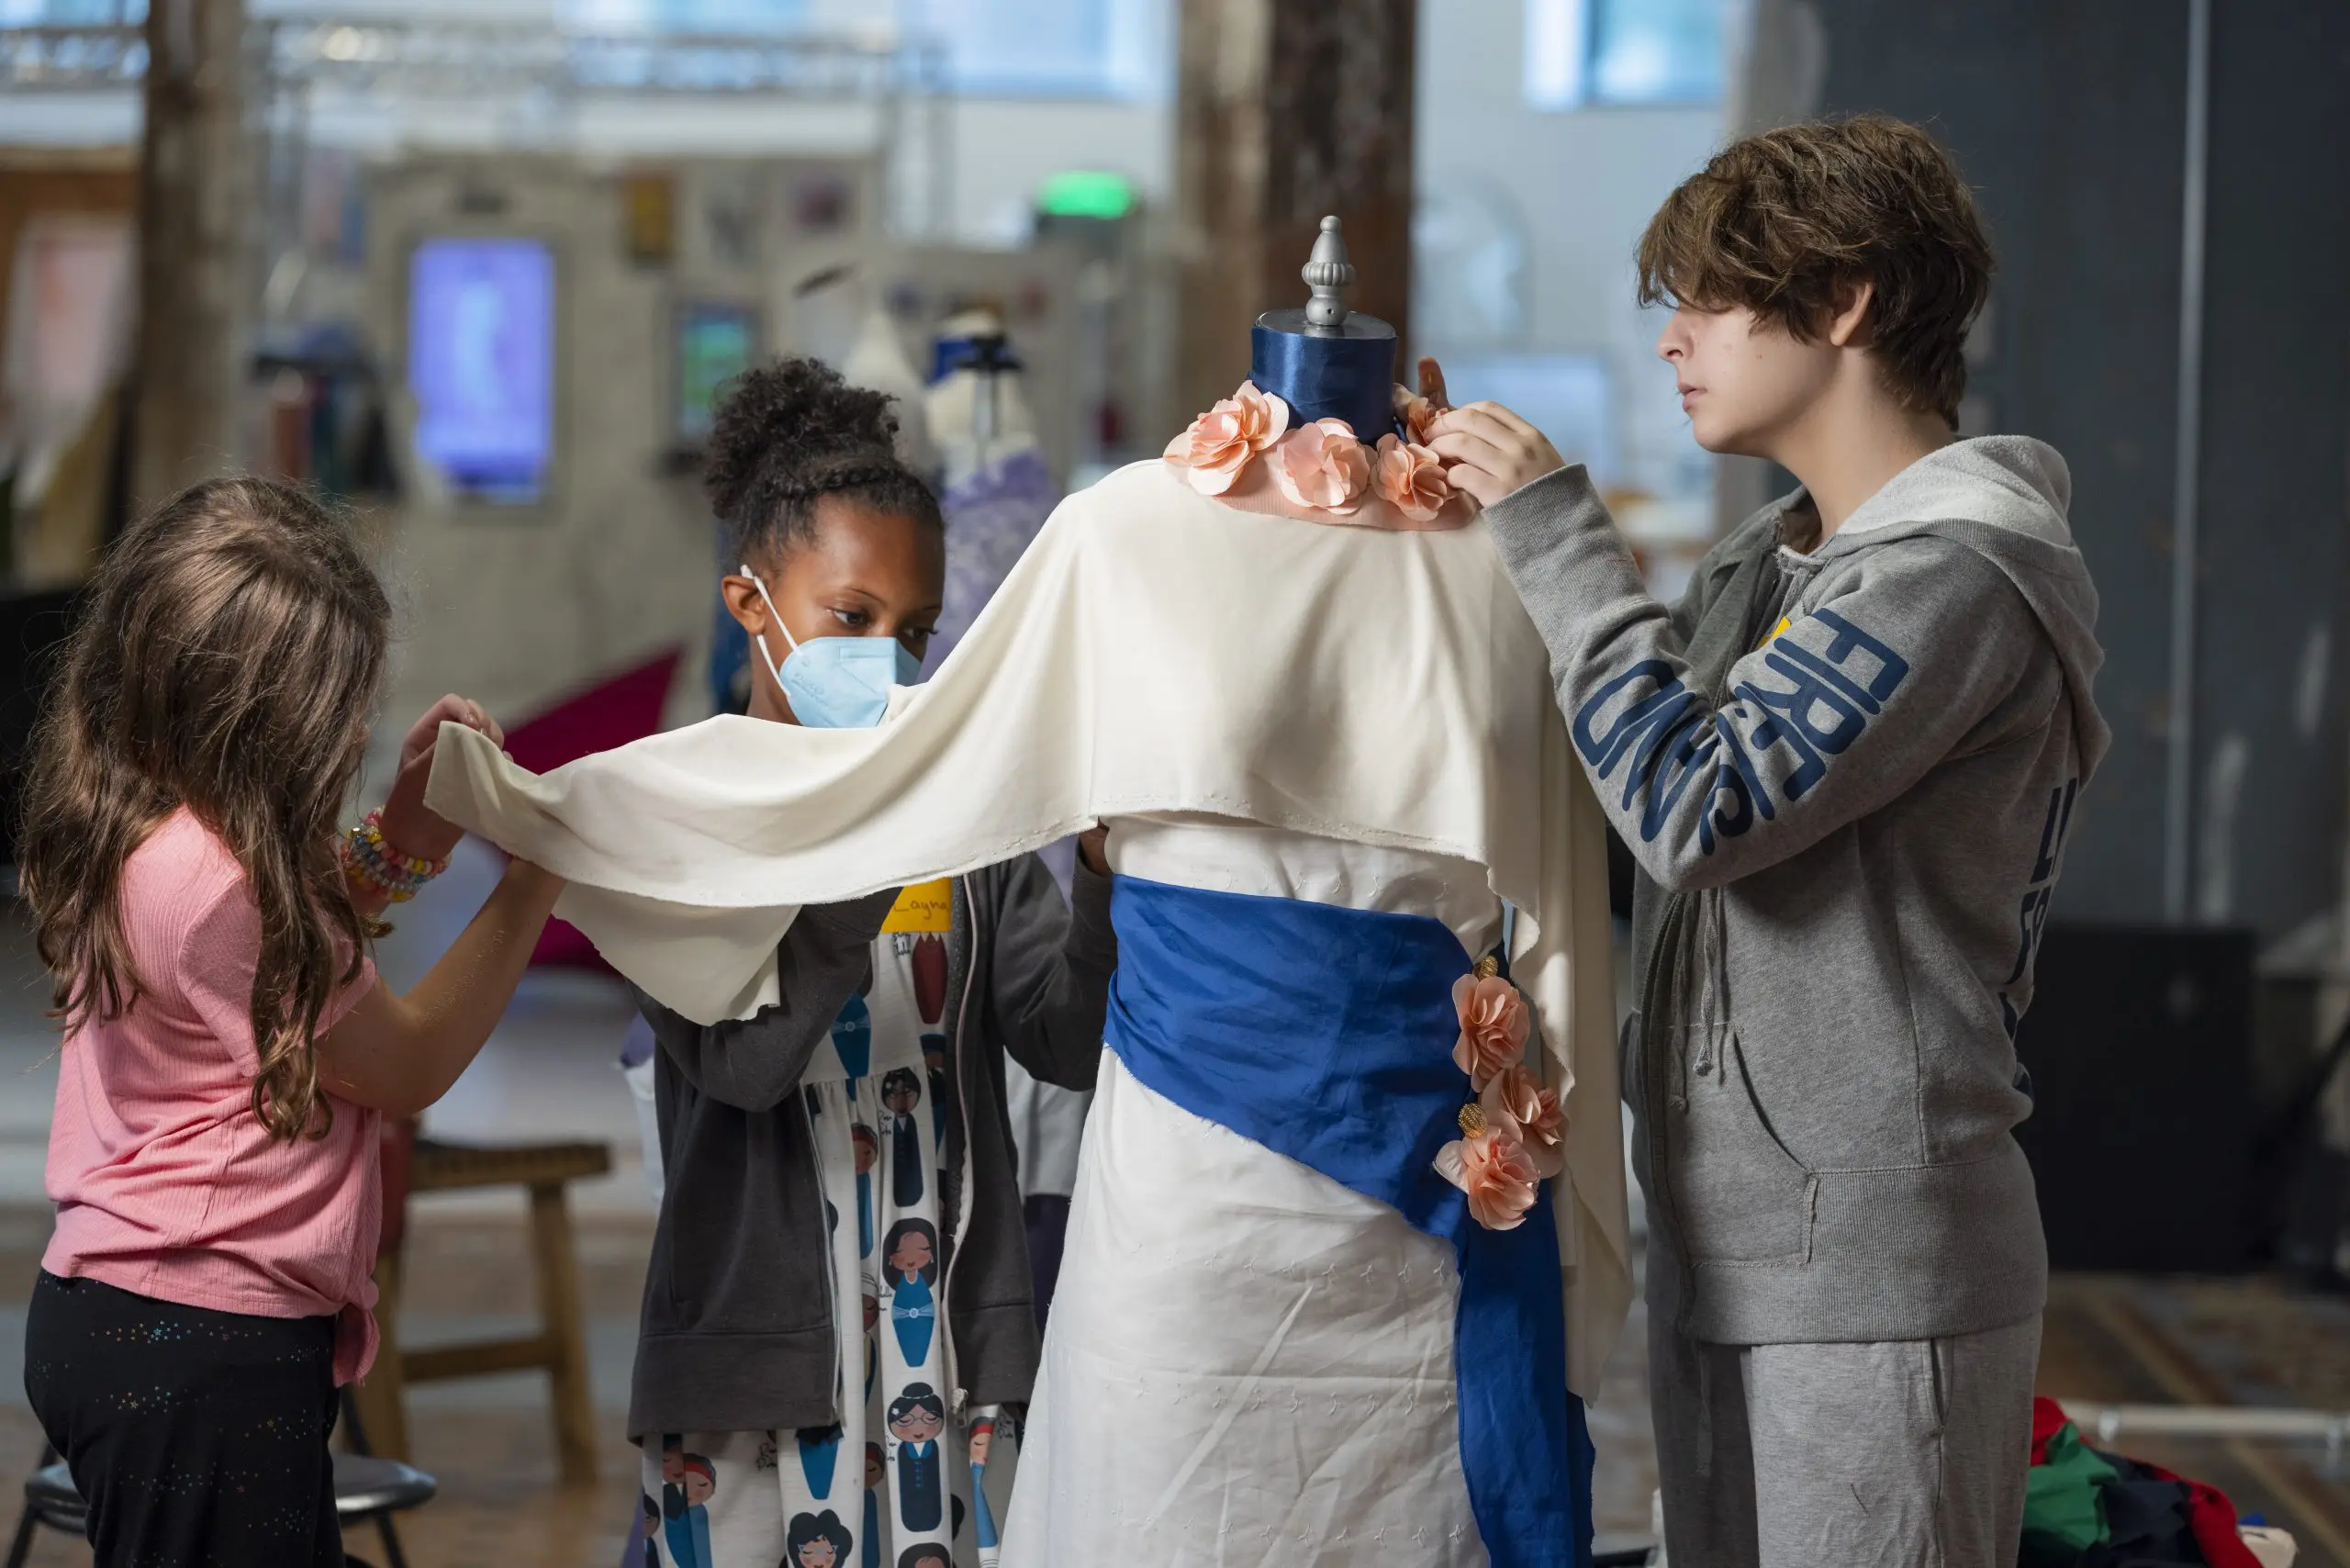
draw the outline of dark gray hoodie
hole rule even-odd
[[[2109,740],[2093,702],[2096,594],[2065,521],[2070,476],[2053,449],[2020,437],[1954,442],[1906,468],[1813,552],[1818,515],[1801,491],[1762,510],[1710,553],[1678,607],[1655,602],[1580,466],[1538,480],[1484,513],[1504,560],[1550,650],[1560,703],[1602,803],[1635,857],[1636,1013],[1625,1038],[1624,1090],[1636,1115],[1635,1156],[1660,1250],[1650,1270],[1651,1307],[1695,1338],[1727,1343],[1912,1339],[1993,1328],[2031,1317],[2044,1305],[2046,1260],[2031,1174],[2010,1129],[2030,1112],[2013,1050],[2014,1025],[2031,1001],[2033,958],[2077,797]]]
[[[643,1300],[628,1428],[632,1440],[664,1433],[816,1428],[834,1422],[838,1360],[826,1255],[827,1222],[800,1077],[845,1000],[868,983],[870,946],[897,895],[894,890],[850,903],[803,909],[778,950],[779,1000],[746,1020],[699,1026],[636,993],[659,1046],[655,1080],[665,1186]],[[1006,1051],[1042,1081],[1080,1089],[1093,1085],[1115,946],[1109,921],[1109,880],[1078,865],[1069,903],[1038,857],[1027,855],[956,879],[947,953],[947,1133],[941,1148],[944,1284],[941,1316],[956,1406],[1026,1401],[1038,1363],[1039,1338],[1002,1065]]]

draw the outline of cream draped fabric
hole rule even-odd
[[[994,863],[1111,818],[1194,812],[1480,864],[1494,891],[1517,909],[1512,969],[1541,1020],[1545,1076],[1563,1091],[1572,1202],[1556,1204],[1568,1281],[1570,1384],[1588,1400],[1620,1327],[1630,1293],[1602,819],[1554,704],[1546,653],[1480,522],[1452,532],[1395,532],[1330,527],[1240,510],[1196,494],[1168,464],[1133,465],[1064,502],[934,678],[895,694],[885,723],[871,731],[811,730],[724,716],[532,776],[472,731],[443,725],[427,797],[432,810],[570,881],[557,912],[588,935],[615,967],[667,1006],[703,1023],[748,1014],[775,992],[775,947],[800,904],[829,902]]]

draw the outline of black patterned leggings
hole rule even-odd
[[[331,1317],[273,1318],[214,1311],[145,1298],[95,1281],[60,1279],[43,1271],[37,1281],[27,1325],[25,1378],[31,1405],[89,1506],[88,1533],[98,1568],[341,1568],[343,1561],[327,1442],[337,1413]]]

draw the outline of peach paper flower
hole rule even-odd
[[[1251,461],[1279,442],[1289,426],[1290,409],[1284,400],[1245,381],[1233,398],[1222,399],[1194,420],[1187,431],[1169,450],[1167,455],[1185,466],[1192,487],[1204,495],[1220,495],[1228,490]]]
[[[1375,484],[1378,494],[1413,521],[1425,522],[1434,519],[1454,493],[1437,454],[1423,444],[1408,443],[1392,433],[1382,437],[1377,447]]]
[[[1452,992],[1461,1028],[1453,1057],[1479,1092],[1506,1068],[1521,1061],[1532,1024],[1524,999],[1514,986],[1497,975],[1472,975],[1458,980]]]
[[[1402,405],[1401,410],[1412,445],[1425,446],[1428,443],[1436,420],[1445,410],[1429,398],[1405,392],[1399,400]]]
[[[1340,419],[1325,419],[1298,428],[1281,442],[1271,458],[1272,474],[1281,493],[1293,504],[1345,515],[1357,510],[1371,483],[1371,460],[1350,426]]]
[[[1483,1090],[1480,1102],[1488,1125],[1502,1126],[1514,1131],[1540,1179],[1558,1177],[1564,1168],[1563,1135],[1564,1115],[1556,1092],[1542,1085],[1534,1074],[1520,1065],[1505,1068]]]
[[[1505,1127],[1488,1126],[1442,1147],[1434,1162],[1438,1172],[1465,1193],[1470,1215],[1480,1226],[1495,1231],[1516,1228],[1536,1202],[1538,1173],[1524,1147]]]

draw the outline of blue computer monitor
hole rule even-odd
[[[554,383],[554,263],[551,249],[542,241],[512,238],[438,238],[419,244],[412,255],[408,375],[418,406],[417,454],[440,471],[455,493],[491,502],[525,505],[543,498],[553,457]]]

